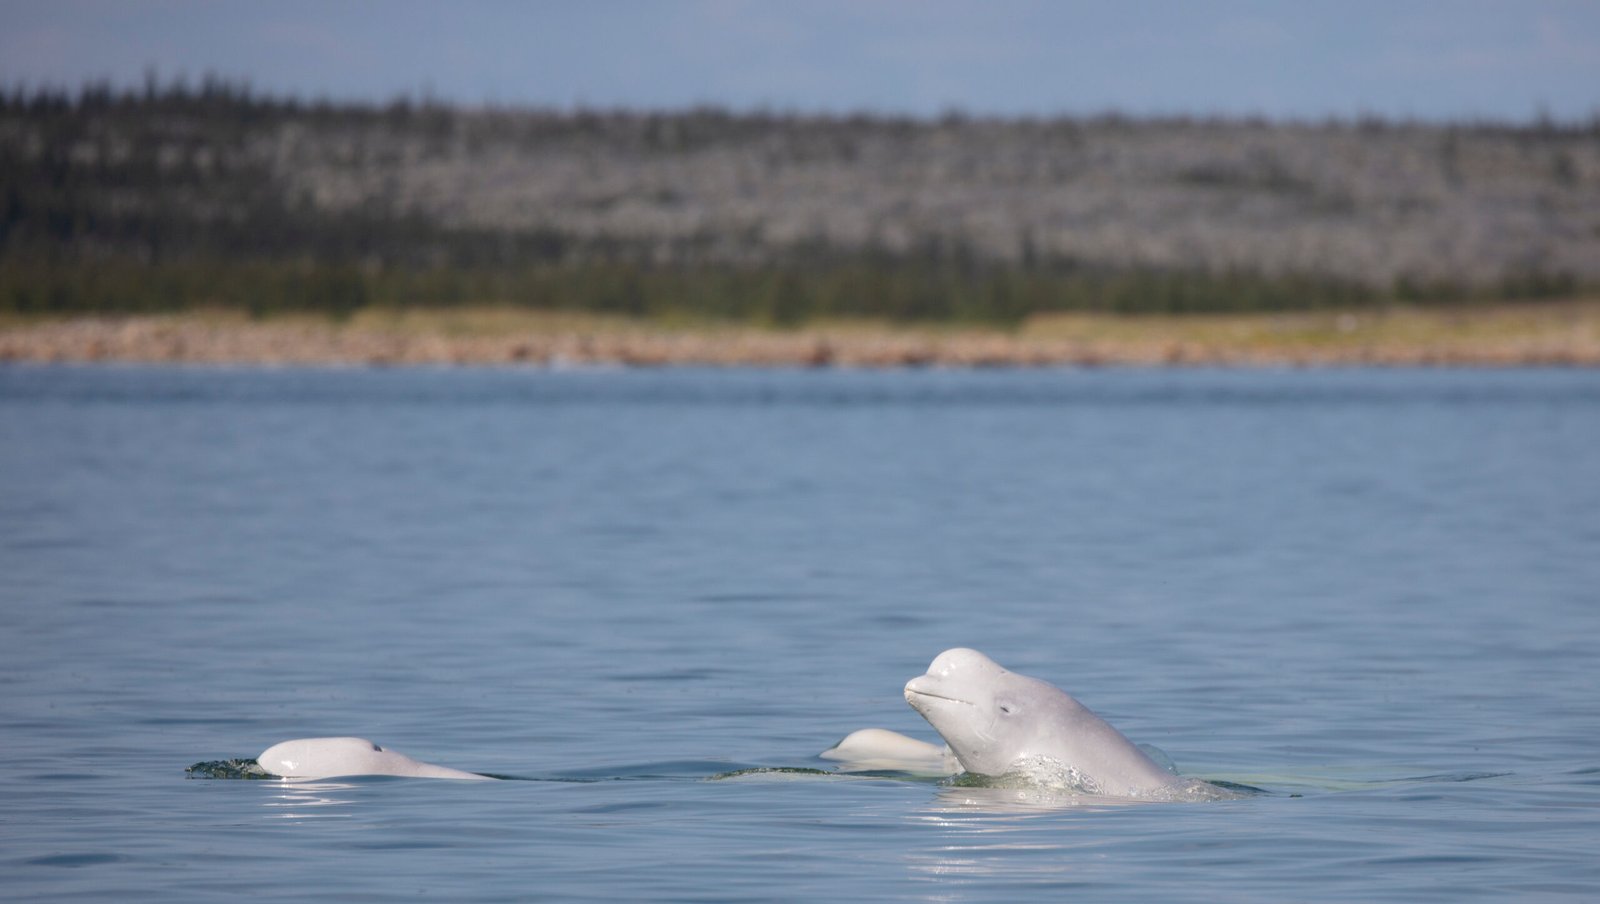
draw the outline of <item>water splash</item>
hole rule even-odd
[[[279,778],[264,769],[253,759],[233,759],[199,762],[185,768],[186,778],[207,779],[237,779],[258,780]]]

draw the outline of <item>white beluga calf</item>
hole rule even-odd
[[[938,731],[966,772],[984,776],[1016,776],[1074,791],[1116,797],[1174,800],[1233,796],[1222,788],[1173,774],[1154,761],[1118,731],[1066,693],[1044,681],[1008,671],[982,653],[958,647],[944,652],[933,660],[926,674],[911,679],[904,688],[906,701]]]
[[[832,747],[819,754],[820,758],[841,762],[839,772],[882,771],[944,776],[959,773],[962,769],[949,747],[932,744],[881,728],[868,728],[852,732]]]
[[[272,746],[257,757],[257,765],[270,774],[292,780],[314,780],[341,777],[368,776],[394,776],[478,780],[492,777],[418,761],[397,752],[387,750],[367,739],[352,737],[325,737],[289,740]]]

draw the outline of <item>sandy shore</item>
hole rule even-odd
[[[1282,315],[1151,317],[1061,315],[1036,319],[1013,331],[946,328],[900,328],[874,323],[823,324],[792,330],[707,325],[679,326],[491,308],[447,311],[368,311],[341,323],[313,316],[256,320],[226,312],[157,316],[0,321],[0,361],[198,363],[277,365],[358,364],[720,366],[845,366],[849,367],[1123,365],[1317,365],[1600,366],[1600,299],[1469,308]]]

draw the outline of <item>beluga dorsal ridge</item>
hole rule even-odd
[[[485,780],[491,777],[419,761],[394,751],[387,750],[367,739],[355,737],[322,737],[289,740],[273,745],[257,757],[257,764],[266,772],[285,779],[302,781],[355,776],[396,776],[475,780]]]
[[[1230,795],[1221,788],[1168,772],[1108,723],[1066,693],[1044,681],[1008,671],[983,653],[965,648],[948,649],[933,660],[926,673],[905,684],[905,699],[944,739],[965,772],[992,777],[1017,775],[1080,792],[1115,797],[1176,800]]]

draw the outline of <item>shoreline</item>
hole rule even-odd
[[[286,316],[255,320],[237,312],[211,311],[164,315],[10,319],[0,322],[0,362],[173,363],[296,366],[336,365],[837,367],[1262,366],[1447,366],[1474,367],[1559,366],[1600,367],[1600,299],[1485,306],[1282,314],[1138,317],[1076,314],[1033,318],[1014,330],[947,326],[904,326],[873,322],[824,323],[788,329],[710,323],[674,324],[500,308],[367,310],[341,322],[317,316]]]

